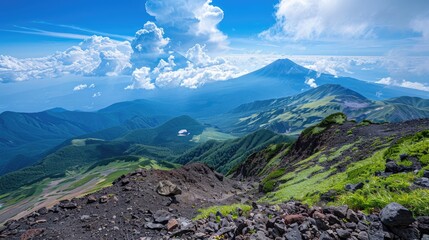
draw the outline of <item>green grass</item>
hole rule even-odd
[[[393,146],[386,152],[385,157],[395,160],[398,160],[401,154],[407,154],[410,156],[417,157],[424,166],[429,165],[429,130],[425,130],[414,135],[406,138],[401,139],[398,143]]]
[[[193,219],[195,220],[204,219],[209,217],[210,214],[215,214],[219,211],[221,214],[225,216],[231,214],[234,218],[238,217],[237,207],[244,211],[242,212],[245,214],[249,212],[252,208],[251,206],[243,204],[231,204],[233,205],[214,206],[207,208],[198,210],[199,214]]]
[[[100,176],[100,174],[99,173],[96,173],[85,176],[77,181],[74,182],[69,186],[65,189],[65,191],[69,191],[75,189],[84,185],[94,179]]]
[[[207,128],[199,135],[194,136],[191,141],[198,143],[206,142],[210,140],[212,140],[223,141],[237,138],[229,134],[220,132],[214,128]]]
[[[417,176],[413,173],[402,173],[396,174],[386,177],[380,177],[375,175],[376,172],[383,171],[385,167],[386,158],[392,158],[398,160],[400,154],[409,154],[407,155],[418,157],[422,163],[423,169],[429,169],[429,166],[422,161],[429,150],[428,145],[429,131],[416,134],[416,135],[402,139],[396,145],[379,150],[366,159],[359,161],[350,163],[344,172],[337,172],[335,165],[331,166],[330,170],[325,170],[321,167],[316,165],[307,169],[303,168],[296,171],[287,173],[279,179],[285,182],[279,186],[272,192],[266,194],[260,201],[271,203],[278,203],[292,199],[299,200],[312,205],[318,203],[320,199],[320,195],[334,189],[337,193],[336,200],[329,204],[336,205],[341,205],[345,204],[354,209],[368,212],[378,211],[391,202],[397,202],[409,209],[417,216],[429,214],[429,189],[412,188],[412,184],[416,177],[421,176],[422,172],[421,170]],[[364,183],[364,187],[354,192],[349,192],[344,189],[345,185],[350,183],[355,184],[360,182]],[[348,144],[335,151],[329,156],[340,156],[339,152],[352,148],[353,144]],[[403,164],[410,164],[406,161],[402,161]],[[330,157],[328,156],[325,161]]]
[[[31,186],[25,186],[18,189],[14,191],[0,196],[0,201],[3,205],[3,207],[7,207],[15,204],[19,202],[27,199],[31,199],[35,197],[36,197],[42,193],[44,188],[49,184],[50,180],[51,179],[43,179],[45,180],[38,182],[40,183],[29,185]]]

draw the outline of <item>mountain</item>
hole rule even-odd
[[[303,67],[288,59],[280,59],[260,69],[237,78],[226,81],[209,82],[195,89],[171,87],[158,88],[151,90],[137,89],[130,91],[123,91],[130,83],[129,76],[107,79],[101,78],[90,79],[97,87],[83,91],[73,91],[74,86],[82,84],[82,80],[68,81],[60,85],[43,88],[31,85],[27,91],[19,92],[12,94],[8,92],[0,93],[0,99],[3,109],[13,109],[17,111],[41,111],[48,108],[61,107],[68,109],[76,109],[92,111],[120,102],[125,102],[143,98],[153,102],[162,103],[168,106],[173,106],[177,113],[170,116],[185,114],[197,118],[209,117],[214,114],[219,114],[243,104],[259,100],[278,98],[300,94],[304,91],[310,90],[309,81],[313,81],[318,86],[326,84],[338,84],[357,92],[372,100],[380,100],[403,96],[419,97],[423,98],[427,97],[427,92],[412,89],[390,86],[367,82],[352,78],[323,74]],[[93,94],[99,92],[103,93],[98,98],[92,98]],[[32,98],[21,98],[31,94]],[[28,82],[22,84],[32,84]]]
[[[196,162],[201,162],[206,164],[220,172],[225,174],[246,159],[247,156],[264,148],[272,144],[285,143],[285,144],[293,141],[291,139],[285,136],[279,135],[267,130],[260,130],[241,138],[220,142],[212,140],[194,147],[173,161],[174,163],[185,164]]]
[[[415,120],[402,123],[367,124],[363,125],[347,120],[344,114],[336,113],[304,131],[293,144],[275,144],[252,154],[238,167],[230,179],[201,163],[191,163],[176,169],[162,170],[149,167],[128,172],[115,172],[114,176],[105,177],[112,183],[83,195],[68,195],[60,201],[46,200],[53,197],[50,192],[40,194],[42,199],[12,221],[7,221],[0,230],[0,234],[6,239],[41,239],[45,238],[86,239],[109,237],[119,239],[134,238],[203,239],[347,239],[354,235],[358,239],[384,239],[385,235],[392,239],[425,239],[427,234],[429,191],[427,180],[429,163],[427,144],[429,140],[429,120]],[[64,188],[71,179],[67,178],[58,184],[44,183],[62,197],[64,192],[55,190]],[[90,184],[92,178],[98,179],[98,171],[72,184],[78,186]],[[0,209],[0,221],[9,218],[3,214],[9,214],[9,209]],[[106,170],[116,165],[96,166],[97,171]],[[18,205],[25,210],[27,205]]]
[[[354,91],[338,85],[326,84],[295,96],[254,102],[242,105],[223,115],[213,117],[208,121],[213,124],[217,125],[228,132],[243,134],[251,132],[261,128],[268,129],[280,133],[296,134],[308,127],[321,121],[325,117],[336,112],[343,112],[350,118],[359,121],[366,119],[378,122],[396,122],[429,117],[429,100],[413,97],[402,97],[380,101],[376,101],[370,100],[358,93]]]
[[[171,159],[176,157],[190,149],[198,145],[198,141],[194,140],[205,132],[208,128],[188,116],[181,116],[172,119],[155,128],[145,129],[130,130],[123,133],[115,139],[109,139],[93,138],[101,135],[98,133],[85,135],[73,138],[54,148],[34,165],[0,176],[0,195],[17,189],[23,186],[37,182],[47,178],[53,178],[61,176],[74,169],[88,168],[91,165],[106,161],[108,162],[115,158],[142,157],[158,161]],[[104,130],[108,136],[114,136],[108,130]],[[117,128],[110,128],[116,133]],[[181,130],[186,130],[186,132],[181,133]]]
[[[338,113],[330,116],[317,125],[305,130],[289,148],[269,148],[251,155],[236,170],[232,177],[244,181],[251,179],[260,182],[260,190],[265,193],[259,202],[276,204],[291,200],[300,201],[310,205],[331,205],[336,206],[347,205],[352,209],[356,209],[368,211],[378,211],[391,202],[398,202],[412,211],[417,215],[429,214],[427,207],[429,200],[423,196],[429,194],[428,185],[422,184],[423,175],[427,176],[429,167],[429,153],[427,149],[429,141],[429,119],[415,120],[398,123],[368,124],[361,124],[347,120],[344,114]]]
[[[157,103],[144,100],[137,100],[135,101],[118,103],[96,112],[89,112],[69,111],[64,109],[58,108],[36,113],[26,113],[6,112],[0,113],[0,151],[2,155],[0,158],[0,174],[15,170],[34,162],[44,152],[70,138],[99,131],[116,127],[120,131],[124,132],[125,130],[141,128],[149,128],[157,126],[168,119],[169,114],[174,112],[161,103]]]

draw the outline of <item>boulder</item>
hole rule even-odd
[[[408,226],[415,221],[411,212],[411,211],[401,205],[397,203],[394,202],[389,204],[381,210],[380,216],[382,223],[387,226],[393,228],[400,227],[404,227]]]
[[[429,178],[429,171],[427,170],[426,169],[423,173],[423,177],[428,178]]]
[[[399,173],[401,171],[401,167],[400,166],[395,163],[397,162],[392,161],[388,161],[385,166],[385,172],[392,173]]]
[[[156,190],[159,195],[166,196],[173,196],[178,195],[182,193],[181,189],[176,185],[171,182],[167,180],[164,180],[159,182]]]

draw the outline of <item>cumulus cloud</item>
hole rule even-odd
[[[94,93],[92,97],[95,98],[99,97],[103,94],[101,92],[97,92],[95,93]]]
[[[166,53],[166,48],[170,41],[170,39],[164,36],[164,32],[163,28],[159,28],[155,23],[149,21],[143,25],[145,26],[136,32],[135,37],[132,41],[131,44],[133,50],[132,57],[132,62],[136,68],[149,65],[150,63],[158,60],[158,58]]]
[[[129,90],[134,89],[144,89],[148,90],[155,89],[155,84],[151,82],[150,73],[150,68],[146,67],[142,67],[142,68],[135,69],[132,74],[132,76],[133,84],[126,87],[125,89]]]
[[[337,37],[346,37],[351,38],[377,36],[379,30],[386,31],[409,30],[413,30],[424,35],[428,33],[425,23],[417,20],[424,16],[428,16],[429,10],[429,2],[425,0],[417,0],[410,4],[410,2],[401,0],[352,0],[348,1],[338,0],[280,0],[275,12],[276,24],[260,34],[261,37],[273,40],[284,39],[307,39]]]
[[[429,93],[429,86],[426,85],[422,83],[417,82],[413,82],[405,80],[400,81],[398,80],[393,79],[390,77],[385,77],[376,82],[377,83],[385,85],[397,86],[407,88],[415,89],[423,91],[428,91]]]
[[[90,76],[118,76],[131,67],[130,58],[132,51],[129,41],[120,42],[113,40],[107,37],[93,36],[81,42],[78,46],[72,47],[63,52],[58,52],[47,57],[39,58],[32,58],[20,59],[9,56],[0,55],[0,81],[5,82],[23,81],[31,79],[35,79],[59,77],[64,75],[71,74]]]
[[[145,5],[147,13],[156,18],[156,23],[171,33],[175,47],[182,47],[187,48],[198,42],[205,42],[211,46],[209,47],[225,47],[227,36],[219,30],[217,25],[223,20],[224,14],[223,10],[221,8],[212,5],[212,0],[166,0],[162,1],[156,0],[148,0]]]
[[[308,78],[305,80],[305,84],[306,84],[312,88],[317,88],[318,86],[314,78]]]
[[[177,67],[174,56],[170,55],[167,60],[161,59],[156,67],[152,69],[145,67],[134,70],[133,74],[133,83],[125,89],[144,89],[151,90],[156,88],[175,87],[197,88],[209,82],[227,80],[231,78],[239,76],[241,73],[237,68],[231,65],[225,60],[221,58],[212,58],[208,56],[204,49],[204,46],[197,44],[188,50],[185,54],[189,60],[186,67]]]

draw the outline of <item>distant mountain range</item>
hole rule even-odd
[[[146,100],[138,100],[114,103],[108,107],[93,112],[71,111],[60,108],[34,113],[4,112],[0,114],[0,175],[32,164],[62,146],[64,141],[75,137],[103,139],[109,141],[128,134],[133,137],[148,133],[144,131],[140,133],[138,129],[154,128],[174,117],[185,114],[201,121],[219,127],[221,131],[238,135],[244,135],[261,129],[268,129],[278,133],[287,133],[296,134],[334,112],[343,111],[351,118],[356,120],[369,119],[375,121],[398,121],[428,117],[428,101],[418,97],[426,97],[428,93],[404,88],[393,87],[320,73],[303,67],[287,59],[282,59],[247,75],[232,80],[210,83],[198,89],[156,89],[152,91],[133,91],[128,98],[134,98],[145,96]],[[313,79],[320,87],[314,89],[308,85],[308,79]],[[106,89],[108,95],[119,86],[115,86]],[[71,98],[81,101],[78,96],[67,96],[69,103]],[[115,95],[112,101],[122,98]],[[135,135],[129,132],[137,129]],[[161,143],[155,139],[151,143]],[[331,85],[338,82],[342,85]]]
[[[429,118],[429,100],[415,97],[399,97],[381,101],[370,100],[356,92],[339,85],[335,85],[327,84],[294,96],[290,97],[260,101],[244,104],[223,115],[212,118],[209,122],[217,125],[226,131],[232,133],[247,133],[255,131],[262,128],[271,130],[280,133],[297,134],[304,129],[319,122],[327,116],[336,112],[343,112],[351,119],[359,121],[366,119],[376,122],[397,122],[422,118]]]
[[[159,88],[151,90],[124,90],[130,83],[129,75],[112,79],[96,78],[64,81],[54,86],[45,86],[41,84],[25,83],[29,89],[16,90],[12,91],[7,87],[0,89],[0,110],[5,109],[23,112],[33,112],[58,107],[74,110],[94,111],[119,102],[124,102],[142,98],[157,102],[162,102],[169,105],[173,104],[180,113],[199,117],[221,113],[242,104],[258,100],[263,100],[295,95],[311,89],[311,87],[327,84],[338,84],[360,93],[367,98],[375,100],[381,100],[394,97],[407,96],[426,98],[429,93],[413,89],[390,86],[362,81],[357,79],[320,73],[301,66],[288,59],[280,59],[258,70],[232,80],[208,83],[196,89],[180,88]],[[96,87],[79,91],[73,91],[74,87],[83,82],[88,84],[93,82]],[[95,98],[92,96],[99,91],[100,95]],[[31,96],[31,98],[25,98],[21,96]]]
[[[267,130],[262,130],[245,137],[221,142],[215,140],[222,140],[215,137],[217,131],[202,124],[188,116],[181,116],[172,119],[155,128],[130,130],[114,139],[110,140],[94,138],[97,134],[93,135],[88,134],[85,139],[81,136],[66,141],[43,156],[38,163],[0,176],[0,195],[16,190],[23,186],[35,183],[47,178],[60,178],[65,176],[68,171],[74,171],[91,170],[94,166],[105,165],[115,161],[125,161],[138,162],[142,158],[158,161],[168,160],[183,163],[196,161],[200,151],[206,151],[205,156],[208,164],[227,172],[227,168],[240,164],[251,153],[262,149],[271,144],[290,140],[290,138],[276,134]],[[205,143],[200,141],[202,135],[210,135],[212,140]],[[185,133],[179,134],[182,129]],[[116,133],[115,128],[110,129]]]
[[[173,117],[166,112],[172,113],[175,111],[164,109],[162,104],[155,103],[144,100],[137,100],[131,102],[115,104],[111,106],[96,112],[91,112],[69,111],[64,109],[58,108],[36,113],[26,113],[6,112],[0,113],[0,174],[18,169],[35,161],[40,157],[40,154],[70,138],[109,129],[109,134],[113,134],[114,130],[117,132],[125,132],[132,129],[150,128],[155,127]]]

